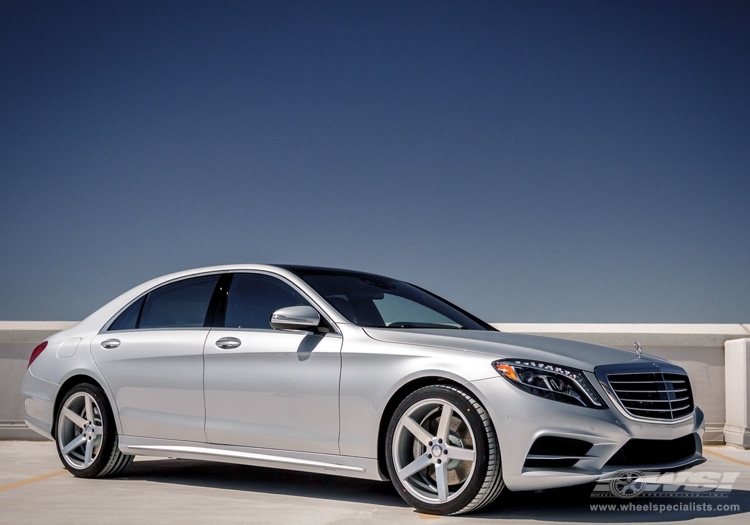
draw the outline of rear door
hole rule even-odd
[[[220,276],[215,274],[184,279],[166,284],[146,294],[130,305],[110,326],[108,330],[96,336],[91,343],[92,356],[113,392],[124,435],[190,441],[205,442],[205,412],[203,396],[203,349],[209,331],[207,313]]]

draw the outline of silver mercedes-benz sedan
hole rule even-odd
[[[455,514],[479,509],[493,501],[505,486],[512,490],[542,489],[590,483],[623,470],[678,471],[702,463],[703,413],[695,405],[687,373],[677,366],[645,354],[565,340],[504,333],[419,286],[369,273],[302,266],[234,265],[184,271],[149,281],[121,295],[75,326],[50,337],[33,351],[22,386],[27,425],[56,443],[63,466],[77,477],[101,477],[122,474],[136,454],[240,463],[379,480],[390,479],[403,500],[424,513]]]

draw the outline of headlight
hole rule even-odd
[[[492,362],[495,369],[504,377],[517,387],[529,393],[542,397],[570,404],[594,408],[606,408],[606,405],[585,377],[582,371],[539,362],[511,359]]]

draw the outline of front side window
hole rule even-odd
[[[291,306],[309,305],[308,301],[298,292],[290,286],[277,278],[261,274],[240,273],[233,276],[227,300],[224,326],[230,328],[263,329],[272,329],[270,322],[273,312],[280,308]]]

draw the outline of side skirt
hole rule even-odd
[[[326,474],[375,480],[386,480],[379,472],[377,459],[334,455],[262,449],[191,442],[151,439],[129,436],[119,436],[119,449],[125,454],[212,461]]]

